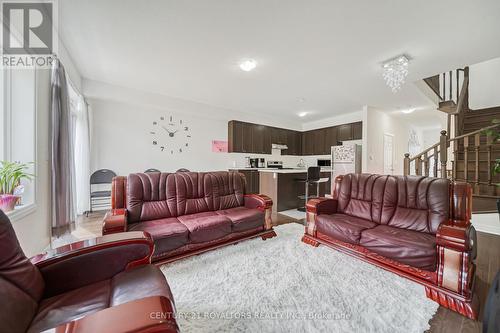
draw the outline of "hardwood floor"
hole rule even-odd
[[[482,319],[484,306],[490,285],[495,275],[500,268],[500,236],[479,232],[478,231],[477,236],[478,250],[476,262],[476,284],[475,289],[480,301],[481,307],[479,319]],[[428,332],[434,333],[481,332],[481,321],[473,321],[443,307],[439,307],[438,311],[430,321],[431,328]],[[92,214],[87,218],[83,216],[79,218],[77,228],[72,234],[79,238],[87,238],[101,235],[101,229],[103,213],[96,212]],[[297,220],[287,216],[278,213],[273,215],[273,225],[279,225],[289,223],[298,223],[303,224],[305,220]]]

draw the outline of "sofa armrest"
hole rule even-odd
[[[452,220],[441,224],[438,229],[436,234],[437,256],[437,280],[438,285],[458,293],[466,297],[471,297],[473,286],[475,270],[475,266],[474,261],[476,257],[477,250],[475,229],[469,221],[463,221]]]
[[[112,209],[106,213],[103,220],[102,233],[104,235],[123,232],[127,231],[127,209]]]
[[[265,229],[268,230],[272,229],[272,220],[271,216],[272,212],[272,206],[273,204],[272,199],[265,195],[261,194],[248,194],[244,196],[244,205],[246,208],[259,209],[265,213]]]
[[[58,326],[44,332],[65,333],[83,333],[106,332],[110,333],[139,332],[178,333],[179,330],[175,320],[175,315],[173,305],[167,298],[159,296],[153,296],[111,307]]]
[[[305,232],[309,235],[315,237],[316,235],[316,219],[317,215],[324,214],[331,214],[336,213],[337,209],[338,201],[335,199],[320,197],[322,198],[317,198],[311,199],[307,202],[306,207],[306,227]]]
[[[476,237],[475,230],[471,223],[463,221],[450,221],[441,224],[438,229],[436,235],[436,241],[438,246],[441,246],[459,251],[466,252],[475,249],[475,245]]]
[[[127,269],[150,263],[154,245],[152,238],[149,234],[142,232],[127,232],[107,235],[66,245],[46,252],[31,258],[32,263],[38,267],[46,283],[44,296],[48,297],[89,284],[108,279]]]
[[[323,197],[319,198],[310,199],[307,203],[306,206],[307,213],[308,212],[314,213],[318,215],[323,214],[333,214],[337,212],[337,209],[338,201],[334,199]]]

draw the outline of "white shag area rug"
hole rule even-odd
[[[429,321],[437,310],[438,304],[426,298],[423,286],[324,246],[314,248],[300,241],[305,227],[293,223],[275,227],[278,237],[266,240],[254,239],[162,266],[162,270],[168,281],[175,299],[178,323],[182,332],[382,332],[422,332],[429,328]]]

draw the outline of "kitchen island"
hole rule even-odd
[[[237,168],[233,169],[246,175],[247,181],[247,193],[253,192],[268,195],[273,201],[273,213],[302,207],[305,201],[298,198],[300,195],[304,195],[305,191],[305,187],[304,182],[297,181],[301,179],[305,181],[307,174],[307,169],[298,169],[300,168],[286,169],[256,168]],[[320,183],[320,197],[326,194],[330,194],[331,190],[331,172],[329,168],[321,168],[321,178],[329,178],[328,182]],[[316,185],[310,185],[309,192],[310,195],[315,195],[316,191]]]

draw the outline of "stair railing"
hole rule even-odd
[[[494,128],[500,127],[500,124],[495,124],[490,126],[449,139],[445,130],[441,131],[439,142],[412,157],[407,152],[404,156],[404,175],[408,175],[412,174],[429,176],[431,171],[429,161],[432,159],[434,163],[431,176],[443,178],[450,178],[454,180],[460,180],[476,184],[481,184],[492,185],[493,174],[492,171],[494,161],[492,157],[493,136],[487,135],[487,131]],[[448,160],[449,162],[448,149],[453,142],[453,151],[452,170],[447,170]],[[481,172],[481,164],[487,164],[486,179],[483,178]],[[486,154],[486,159],[481,160],[481,153]],[[474,162],[473,169],[469,167],[470,162]],[[414,174],[411,169],[412,161],[414,164]],[[469,176],[470,171],[473,171],[473,177]],[[474,159],[470,160],[471,154],[473,153]],[[459,158],[462,153],[463,159]]]
[[[455,136],[462,132],[463,120],[466,114],[469,110],[468,99],[469,77],[469,67],[466,67],[447,72],[424,79],[424,81],[439,98],[439,105],[443,102],[453,101],[456,105],[454,112],[448,114],[448,123],[447,130],[448,136]],[[453,133],[451,131],[451,124],[453,120],[455,129]],[[455,85],[455,91],[452,89]]]

